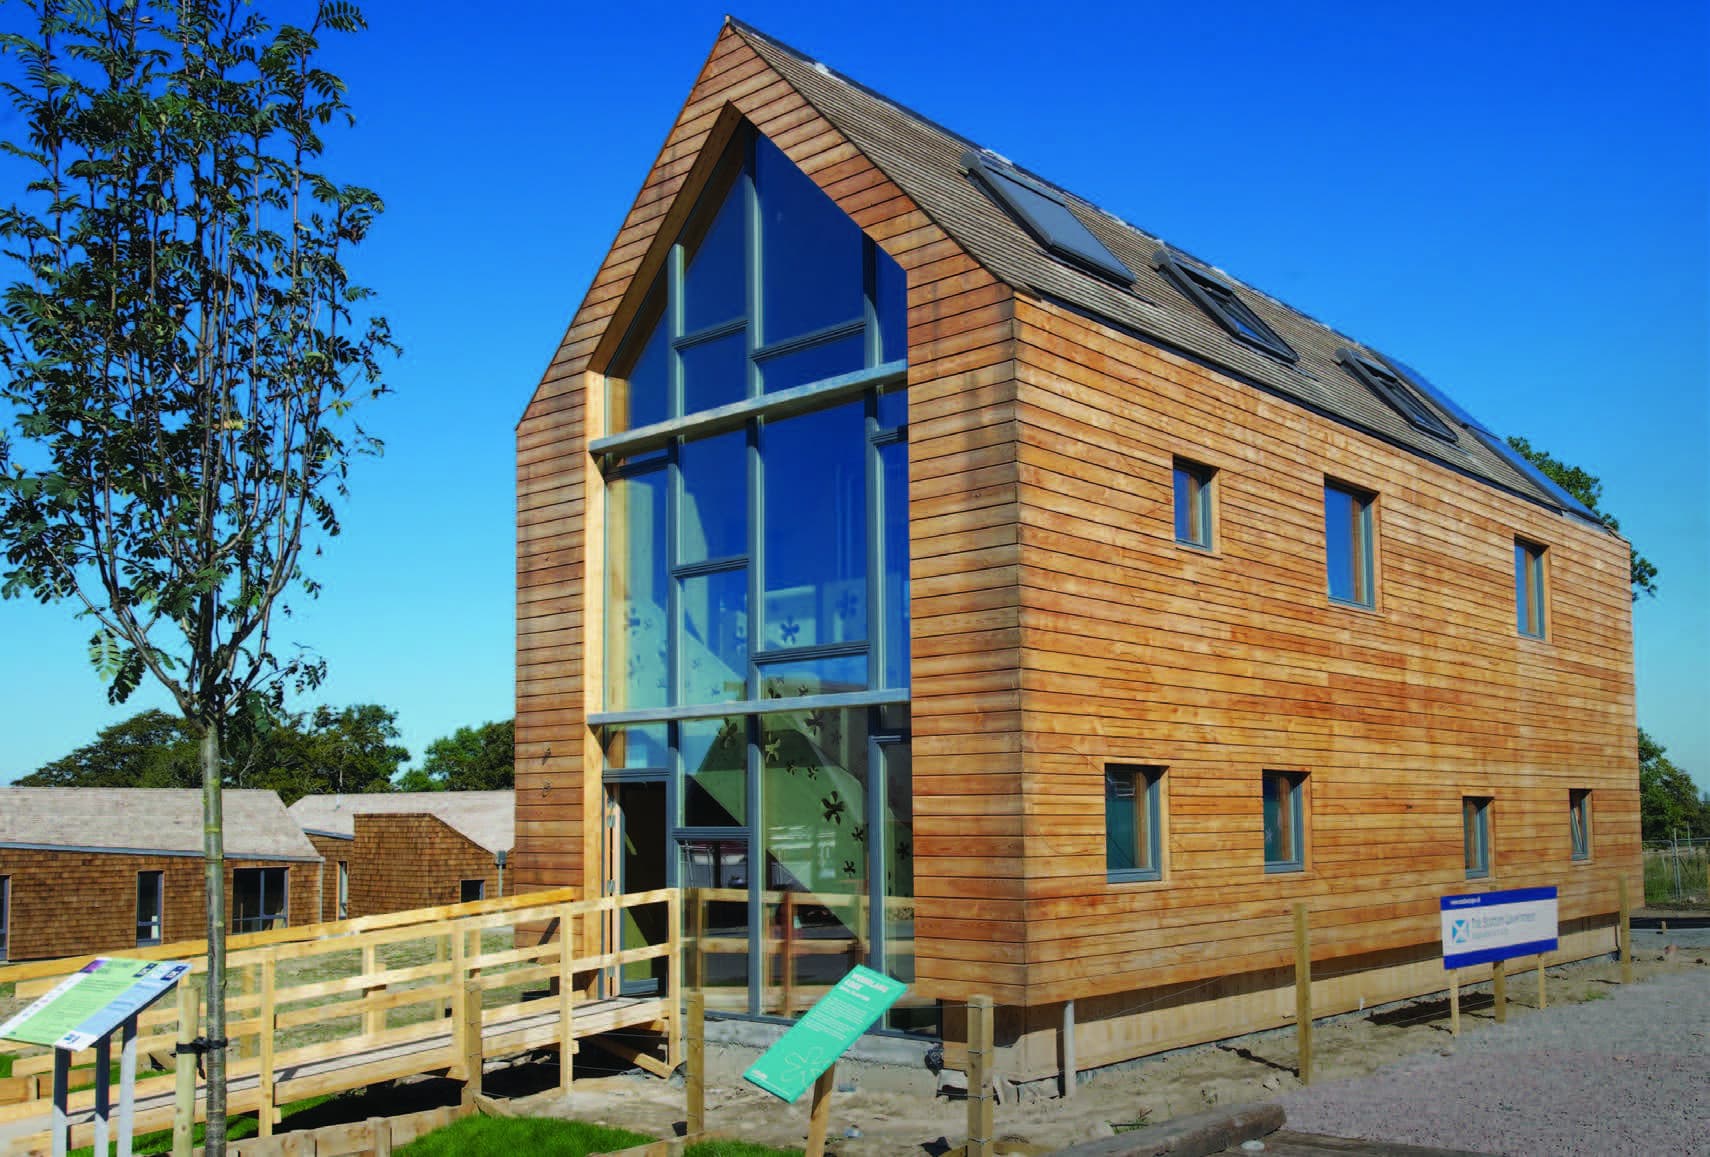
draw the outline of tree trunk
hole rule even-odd
[[[226,1146],[226,1047],[225,964],[226,896],[224,874],[221,736],[218,722],[208,723],[203,734],[200,749],[203,781],[207,935],[206,1039],[217,1043],[206,1054],[206,1106],[205,1157],[224,1157]]]

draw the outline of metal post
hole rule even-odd
[[[100,1038],[95,1045],[94,1136],[94,1153],[100,1157],[106,1157],[109,1152],[111,1095],[110,1086],[111,1056],[111,1034]]]
[[[138,1019],[133,1015],[123,1022],[120,1067],[120,1100],[118,1126],[118,1157],[132,1157],[137,1049]]]
[[[52,1123],[52,1157],[67,1157],[69,1149],[69,1125],[67,1109],[70,1061],[70,1051],[55,1047],[54,1054]]]
[[[1064,1001],[1062,1031],[1062,1097],[1068,1099],[1075,1095],[1077,1080],[1077,1064],[1075,1035],[1076,1029],[1076,1013],[1074,999]]]

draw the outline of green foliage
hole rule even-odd
[[[1677,836],[1684,839],[1710,837],[1710,793],[1701,793],[1688,773],[1666,757],[1666,749],[1641,728],[1638,735],[1640,782],[1641,835],[1644,840],[1666,840]]]
[[[1617,518],[1599,507],[1602,491],[1601,480],[1582,468],[1568,465],[1540,449],[1533,447],[1527,439],[1515,436],[1508,439],[1509,445],[1557,484],[1595,513],[1609,529],[1619,532],[1620,527]],[[1635,601],[1643,594],[1655,597],[1658,568],[1630,546],[1630,564],[1632,596]]]
[[[507,1157],[522,1153],[548,1153],[563,1157],[581,1157],[635,1147],[656,1139],[627,1130],[572,1120],[468,1116],[396,1150],[400,1157]],[[799,1149],[784,1150],[733,1140],[716,1140],[687,1146],[686,1157],[790,1157],[801,1154]]]
[[[17,780],[17,787],[197,788],[202,784],[197,741],[183,720],[153,708],[101,730],[95,740]]]
[[[509,790],[514,784],[514,719],[458,728],[451,736],[438,739],[428,745],[422,767],[407,771],[396,786],[402,791],[435,791]]]

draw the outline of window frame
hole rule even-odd
[[[1458,442],[1458,436],[1450,425],[1437,415],[1411,387],[1400,371],[1373,357],[1343,346],[1337,353],[1337,359],[1354,378],[1376,395],[1415,428],[1437,439],[1453,444]]]
[[[1022,226],[1048,254],[1081,271],[1115,282],[1127,288],[1136,282],[1136,274],[1099,239],[1072,209],[1065,195],[1050,186],[1025,175],[980,150],[970,149],[962,157],[962,166],[985,195]],[[1054,230],[1029,201],[1034,197],[1063,211],[1069,222]]]
[[[1514,577],[1516,624],[1517,632],[1521,637],[1542,640],[1548,637],[1547,547],[1516,535],[1514,542]]]
[[[1326,595],[1333,605],[1376,611],[1377,607],[1377,492],[1326,475],[1324,482],[1324,521],[1326,577]],[[1336,574],[1331,570],[1328,498],[1332,492],[1347,496],[1353,503],[1354,518],[1351,526],[1350,559],[1354,592],[1353,598],[1344,598],[1335,593]],[[1359,597],[1363,587],[1365,598]]]
[[[1180,289],[1235,340],[1291,365],[1298,362],[1299,354],[1241,298],[1234,285],[1225,279],[1165,248],[1160,248],[1154,256],[1154,266]]]
[[[1116,762],[1105,764],[1103,771],[1105,810],[1104,814],[1106,877],[1108,883],[1155,882],[1163,878],[1163,783],[1167,770],[1164,766]],[[1127,776],[1134,789],[1131,797],[1135,814],[1136,852],[1145,851],[1146,865],[1129,868],[1112,866],[1112,807],[1123,798],[1112,793],[1113,779]]]
[[[136,874],[136,947],[143,947],[159,945],[164,942],[164,872],[160,870],[139,870]],[[145,936],[143,914],[144,883],[146,877],[153,877],[155,917],[150,923],[153,930],[153,936]]]
[[[1463,860],[1466,880],[1487,880],[1492,877],[1494,868],[1491,834],[1491,815],[1495,797],[1462,795],[1463,844]],[[1476,848],[1477,856],[1472,855]]]
[[[1577,862],[1586,862],[1592,858],[1593,840],[1592,813],[1592,788],[1569,788],[1569,804],[1570,860]]]
[[[1175,541],[1181,545],[1208,552],[1214,551],[1216,546],[1216,495],[1218,468],[1180,456],[1175,456],[1172,461],[1172,485],[1173,529]],[[1182,537],[1182,481],[1185,477],[1188,481],[1191,492],[1188,497],[1190,508],[1189,524],[1190,537]],[[1191,529],[1196,515],[1203,533],[1200,538],[1191,537]]]
[[[1309,776],[1308,772],[1277,769],[1264,769],[1261,774],[1261,834],[1263,838],[1265,798],[1267,785],[1275,780],[1285,784],[1287,789],[1280,798],[1288,807],[1288,829],[1293,855],[1288,858],[1272,859],[1268,850],[1262,846],[1266,874],[1278,874],[1304,872],[1306,868],[1306,786]]]
[[[238,873],[257,873],[261,886],[259,890],[261,911],[258,915],[245,918],[246,924],[268,919],[270,912],[275,913],[279,923],[253,928],[240,928],[236,903],[232,904],[228,933],[238,935],[289,926],[290,877],[288,868],[283,866],[237,867],[232,868],[231,894],[234,901],[238,890]],[[279,892],[279,903],[276,909],[270,909],[267,904],[268,890],[266,886],[269,873],[277,873],[280,881]]]

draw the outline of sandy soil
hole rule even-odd
[[[1247,1036],[1085,1075],[1073,1099],[1008,1097],[995,1109],[1002,1154],[1048,1153],[1073,1142],[1106,1135],[1127,1122],[1160,1121],[1218,1106],[1269,1100],[1302,1087],[1294,1074],[1296,1044],[1293,1029]],[[941,1153],[966,1138],[966,1103],[937,1093],[937,1080],[924,1070],[846,1063],[839,1066],[832,1127],[838,1153],[850,1156]],[[1449,1032],[1446,1001],[1436,999],[1320,1023],[1315,1030],[1315,1085],[1369,1074],[1404,1057],[1453,1052],[1457,1044]],[[666,1136],[684,1119],[682,1089],[656,1078],[627,1074],[577,1080],[569,1105],[550,1092],[521,1103],[530,1114],[577,1117]],[[750,1140],[783,1146],[800,1145],[806,1132],[806,1099],[788,1108],[742,1081],[740,1074],[757,1052],[737,1046],[708,1045],[708,1128]],[[1618,964],[1604,960],[1551,968],[1547,979],[1548,1011],[1537,1012],[1535,972],[1510,977],[1509,1025],[1577,1003],[1607,998],[1619,976]],[[1636,975],[1641,982],[1660,973],[1696,972],[1710,977],[1706,937],[1635,931]],[[1495,1031],[1489,995],[1463,993],[1463,1034]]]

